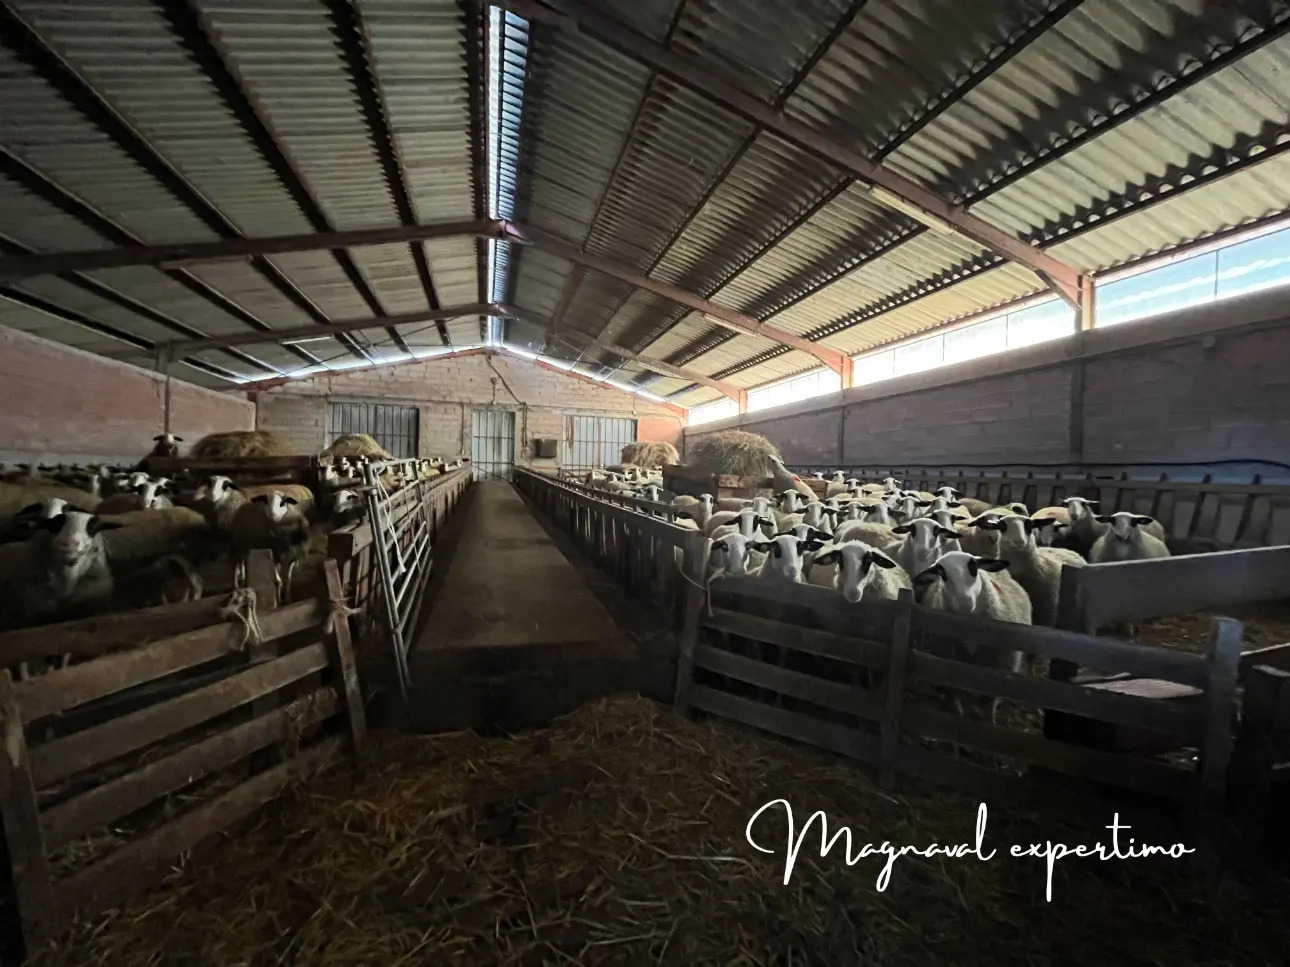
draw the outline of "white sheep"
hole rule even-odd
[[[767,555],[758,572],[762,579],[794,583],[803,583],[805,555],[824,546],[824,542],[815,537],[801,540],[791,533],[777,535],[767,540],[750,543],[750,547]]]
[[[747,507],[735,514],[733,518],[712,529],[708,536],[714,540],[720,539],[730,533],[738,533],[746,537],[765,536],[774,532],[775,523],[774,519],[758,512],[755,508]],[[711,520],[715,521],[723,515],[715,514]]]
[[[1035,519],[1018,515],[1007,515],[984,525],[999,532],[999,555],[1009,563],[1009,572],[1028,594],[1032,604],[1033,623],[1052,627],[1056,620],[1062,566],[1084,566],[1085,560],[1073,550],[1038,545],[1037,534],[1056,526],[1053,518]]]
[[[926,587],[923,605],[957,614],[1028,625],[1032,623],[1032,605],[1029,597],[1019,583],[1006,572],[1009,566],[1005,560],[978,557],[962,550],[943,554],[933,566],[913,577],[914,587]],[[1009,649],[994,649],[993,665],[1004,670],[1015,672],[1021,669],[1021,652]],[[977,645],[963,644],[963,649],[971,661],[977,659]]]
[[[833,542],[839,544],[849,540],[857,540],[888,552],[903,541],[902,537],[893,533],[892,525],[875,523],[864,521],[849,521],[839,524],[834,530],[832,538]]]
[[[931,567],[941,555],[951,550],[959,550],[958,534],[955,530],[943,527],[931,518],[917,518],[892,528],[892,534],[905,538],[897,547],[888,551],[908,574],[918,574]]]
[[[148,456],[167,458],[177,458],[179,454],[178,443],[183,442],[183,438],[167,432],[153,438],[155,444]]]
[[[852,540],[824,547],[815,554],[813,564],[818,569],[830,568],[833,586],[851,603],[882,600],[895,600],[902,588],[911,588],[911,581],[906,571],[886,554],[861,541]]]
[[[268,548],[273,554],[275,565],[275,581],[281,590],[290,588],[293,571],[303,553],[309,537],[308,524],[295,507],[297,500],[276,491],[266,495],[259,495],[239,507],[234,517],[230,534],[235,563],[235,582],[240,586],[246,579],[246,559],[251,550]]]
[[[736,577],[757,576],[766,558],[765,553],[755,550],[752,546],[755,540],[734,532],[711,542],[708,558],[707,575],[709,580],[717,576]]]
[[[1149,525],[1157,523],[1153,518],[1128,512],[1118,512],[1110,515],[1096,517],[1097,522],[1108,525],[1108,529],[1096,540],[1089,554],[1090,563],[1100,563],[1165,558],[1172,556],[1165,542],[1150,532]]]
[[[95,514],[71,511],[40,521],[38,531],[28,541],[3,545],[4,553],[0,563],[0,627],[16,627],[55,619],[68,621],[109,607],[115,590],[102,533],[122,525],[102,522]]]
[[[696,498],[687,495],[675,496],[672,503],[675,510],[674,515],[679,522],[683,520],[692,522],[698,529],[704,529],[713,514],[714,497],[709,494],[704,494]]]

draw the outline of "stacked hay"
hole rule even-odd
[[[382,460],[390,460],[394,457],[376,442],[369,434],[346,434],[339,437],[328,447],[323,451],[322,456],[345,457],[371,456]]]
[[[1080,829],[1008,815],[992,803],[984,849],[998,851],[992,860],[900,857],[885,892],[874,888],[885,858],[873,855],[847,866],[845,840],[821,859],[818,828],[806,838],[789,884],[783,883],[786,826],[781,811],[762,817],[753,835],[776,855],[761,854],[745,841],[745,826],[760,805],[783,796],[793,801],[798,831],[814,809],[826,811],[830,835],[843,823],[854,830],[855,843],[972,844],[977,801],[937,792],[892,796],[848,765],[729,727],[684,720],[641,698],[597,701],[535,734],[510,739],[376,733],[361,767],[343,764],[296,787],[244,829],[139,901],[87,923],[31,960],[38,967],[158,964],[306,964],[317,967],[363,964],[543,965],[787,964],[984,965],[1061,963],[1273,963],[1282,961],[1290,930],[1285,883],[1269,883],[1262,897],[1234,882],[1192,880],[1187,860],[1063,860],[1056,865],[1052,903],[1045,902],[1045,862],[1008,856],[1009,844],[1105,842],[1107,815]]]
[[[672,444],[664,442],[638,442],[625,445],[621,452],[621,463],[652,469],[657,469],[667,465],[675,465],[681,461],[678,452]]]
[[[727,430],[702,435],[688,446],[687,466],[714,474],[745,476],[768,476],[774,471],[774,462],[780,460],[779,451],[762,435],[736,430]]]
[[[229,458],[285,456],[292,455],[291,448],[271,433],[264,431],[238,431],[206,435],[193,446],[189,456],[195,459],[214,459]]]

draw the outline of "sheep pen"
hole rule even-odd
[[[754,836],[776,855],[759,854],[744,838],[749,818],[765,802],[787,795],[803,821],[816,808],[855,831],[856,843],[971,844],[977,803],[939,793],[888,794],[846,764],[729,726],[684,720],[642,698],[610,698],[586,706],[543,729],[511,738],[377,733],[361,765],[340,764],[297,785],[238,831],[137,901],[75,927],[68,936],[33,953],[36,967],[73,965],[307,963],[319,966],[365,963],[533,964],[1001,964],[1094,959],[1149,963],[1275,963],[1290,936],[1284,883],[1203,885],[1189,859],[1063,860],[1056,865],[1052,903],[1045,902],[1045,862],[1008,856],[1008,844],[1100,842],[1107,835],[992,811],[983,848],[997,851],[992,860],[900,857],[885,891],[875,889],[881,856],[849,868],[839,847],[822,859],[812,835],[785,886],[783,812],[759,819]]]
[[[194,444],[189,455],[192,459],[206,460],[228,458],[290,456],[294,452],[288,445],[272,433],[265,431],[235,431],[207,435]]]

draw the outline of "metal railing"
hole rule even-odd
[[[370,463],[363,468],[372,550],[378,576],[384,623],[388,633],[401,693],[406,698],[410,681],[407,657],[420,608],[433,565],[433,541],[472,478],[469,466],[438,477],[420,478],[416,459]]]

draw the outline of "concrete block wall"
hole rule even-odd
[[[1290,293],[1272,291],[1145,320],[1075,334],[1068,338],[687,429],[686,439],[732,426],[764,434],[780,447],[789,464],[860,466],[1016,466],[1052,464],[1200,465],[1218,461],[1290,463]]]
[[[472,413],[478,407],[495,407],[516,411],[517,462],[549,467],[559,465],[564,454],[567,416],[578,415],[636,418],[639,439],[678,443],[685,419],[682,410],[608,387],[541,363],[495,351],[469,350],[459,354],[399,365],[319,375],[254,392],[258,425],[291,441],[308,453],[325,447],[327,401],[372,400],[418,406],[419,418],[419,451],[421,456],[470,456]],[[549,436],[561,441],[561,459],[532,461],[532,440]]]
[[[0,329],[0,462],[57,462],[136,461],[151,449],[152,438],[164,430],[165,380],[157,374],[13,330]],[[206,433],[254,429],[255,409],[240,392],[217,392],[172,378],[171,385],[171,429],[189,445]]]

